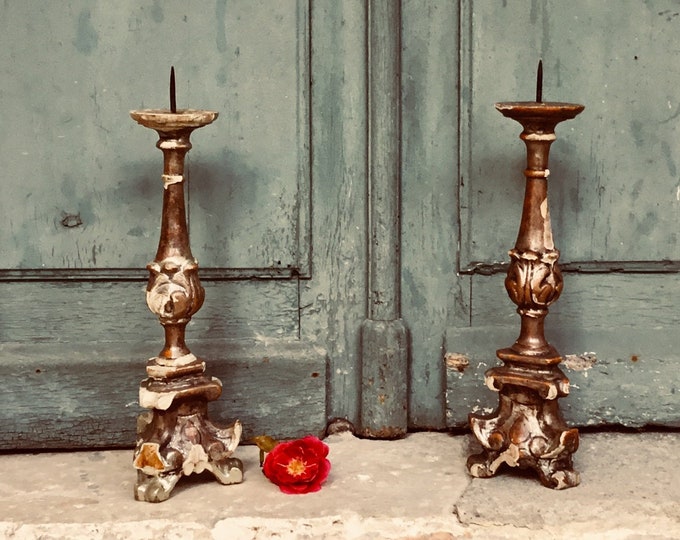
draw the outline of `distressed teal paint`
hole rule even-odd
[[[458,45],[458,4],[447,0],[424,2],[414,0],[402,2],[402,107],[401,154],[402,221],[401,270],[403,316],[410,332],[410,355],[409,425],[421,428],[441,428],[445,423],[445,394],[446,383],[443,356],[444,332],[450,311],[461,314],[457,280],[450,275],[456,264],[458,230],[457,211],[457,184],[458,156],[454,150],[458,142],[458,105],[456,100],[458,80],[458,66],[455,51]]]
[[[661,425],[679,427],[678,392],[680,385],[680,373],[677,368],[677,340],[671,326],[634,328],[579,327],[571,324],[554,328],[548,337],[566,358],[561,366],[571,383],[570,395],[561,401],[561,408],[569,425],[596,427],[619,425],[635,428]],[[467,423],[467,412],[490,413],[497,405],[497,394],[486,388],[480,390],[485,371],[498,364],[490,338],[499,343],[512,343],[518,333],[507,327],[479,326],[470,328],[452,329],[447,334],[450,352],[465,356],[469,361],[469,367],[460,371],[454,367],[448,368],[447,421],[450,427],[464,427]],[[578,361],[578,356],[596,359],[592,366]]]
[[[494,352],[517,338],[519,319],[504,290],[502,265],[518,228],[522,205],[524,155],[513,126],[504,125],[497,117],[493,102],[533,99],[535,65],[539,56],[544,61],[544,99],[585,103],[587,112],[571,127],[558,128],[558,139],[551,154],[550,203],[555,240],[564,269],[564,291],[545,320],[546,335],[564,356],[595,355],[598,363],[583,372],[564,367],[573,384],[572,396],[564,400],[566,418],[572,425],[678,425],[677,398],[672,390],[677,385],[678,317],[678,182],[674,157],[678,152],[676,92],[677,76],[666,68],[674,64],[676,28],[665,14],[675,5],[665,0],[622,4],[615,2],[526,2],[509,0],[503,9],[484,1],[461,2],[461,23],[460,268],[469,274],[468,320],[459,317],[446,332],[447,386],[447,424],[464,427],[467,413],[495,406],[496,395],[482,386],[484,371],[497,363]],[[458,371],[457,358],[467,357],[470,366]],[[569,129],[568,138],[560,136],[560,129]],[[459,285],[465,282],[458,276],[451,278]]]
[[[171,64],[176,67],[178,106],[216,109],[221,116],[214,132],[197,136],[187,168],[192,249],[202,266],[252,269],[251,275],[266,274],[265,268],[299,268],[302,275],[308,274],[309,234],[298,228],[308,223],[310,179],[307,169],[300,164],[309,161],[308,71],[298,68],[310,63],[305,49],[310,36],[304,15],[310,11],[305,0],[288,0],[268,5],[254,2],[210,3],[173,0],[93,4],[90,0],[70,0],[62,2],[19,2],[0,5],[2,91],[0,109],[17,113],[5,122],[0,151],[11,199],[24,201],[21,205],[8,204],[0,219],[0,244],[8,248],[3,268],[72,268],[95,269],[144,267],[156,241],[162,184],[157,160],[153,158],[153,140],[145,133],[135,132],[133,122],[122,122],[129,109],[168,107],[168,75]],[[65,214],[81,214],[82,226],[69,230],[59,225]],[[126,230],[138,226],[147,242],[132,241]]]
[[[301,338],[326,345],[329,358],[328,380],[329,392],[328,411],[329,419],[344,418],[357,425],[360,411],[358,390],[361,376],[359,331],[366,314],[366,256],[367,152],[366,83],[366,33],[365,6],[363,0],[315,0],[311,12],[312,41],[311,46],[312,69],[311,106],[312,175],[313,241],[312,259],[313,279],[300,284],[301,306],[300,310]]]
[[[678,64],[677,19],[664,15],[678,10],[675,1],[623,2],[613,0],[594,2],[588,0],[529,2],[522,0],[509,1],[502,10],[493,1],[462,2],[462,81],[466,95],[463,103],[469,115],[463,117],[461,216],[461,268],[472,268],[480,262],[489,264],[504,259],[504,252],[512,245],[516,228],[513,209],[521,205],[521,154],[514,125],[503,125],[492,105],[498,101],[531,100],[534,96],[536,62],[542,57],[544,66],[544,100],[584,103],[587,108],[575,124],[559,126],[551,157],[550,196],[555,239],[563,263],[578,261],[618,261],[625,265],[648,260],[651,272],[654,260],[680,261],[680,244],[677,233],[678,176],[669,156],[680,154],[676,71],[667,68]],[[644,189],[634,189],[642,181]]]
[[[163,22],[165,17],[163,8],[162,4],[160,0],[154,0],[153,4],[150,10],[151,17],[154,22],[159,24]]]
[[[0,344],[0,376],[9,383],[5,387],[0,417],[4,429],[0,433],[0,450],[25,450],[39,448],[79,449],[97,447],[132,447],[135,441],[136,417],[142,410],[137,404],[139,379],[143,374],[143,363],[132,359],[144,357],[148,343],[113,344],[104,342],[73,350],[66,344]],[[324,371],[327,363],[324,351],[296,341],[283,342],[275,349],[260,341],[212,341],[201,346],[200,357],[207,360],[207,372],[223,382],[222,397],[210,404],[210,418],[217,426],[226,426],[240,418],[244,428],[242,441],[247,444],[253,436],[265,433],[277,439],[296,438],[311,434],[322,437],[326,427]],[[271,388],[285,388],[288,392],[271,392]]]
[[[227,0],[216,0],[215,5],[216,42],[217,50],[222,53],[226,52],[227,50],[226,20],[227,14]]]
[[[89,10],[83,9],[79,14],[77,23],[76,36],[73,42],[74,45],[79,52],[88,55],[90,54],[97,48],[99,37],[97,30],[94,27],[91,20],[91,14]]]
[[[177,66],[179,105],[213,108],[221,113],[214,132],[198,134],[188,165],[192,248],[205,275],[206,303],[188,329],[192,350],[214,341],[208,360],[224,366],[229,343],[254,338],[274,352],[287,350],[279,339],[299,341],[311,366],[327,358],[326,383],[304,398],[315,407],[295,420],[291,435],[304,428],[304,415],[345,418],[360,427],[362,359],[372,357],[404,365],[402,351],[408,350],[408,367],[398,378],[411,429],[461,427],[474,407],[494,406],[497,396],[483,385],[483,370],[495,363],[495,351],[516,337],[518,317],[504,290],[501,264],[515,238],[521,210],[523,156],[514,127],[497,118],[494,101],[532,98],[537,57],[544,57],[546,98],[582,101],[588,110],[567,138],[559,135],[552,152],[551,211],[557,244],[568,267],[564,293],[546,320],[546,334],[565,355],[595,352],[599,362],[587,371],[566,370],[575,386],[564,407],[570,424],[677,425],[678,278],[678,106],[676,98],[674,3],[666,0],[647,2],[572,2],[401,0],[401,124],[397,134],[371,144],[367,102],[369,93],[366,3],[362,0],[283,1],[279,2],[146,0],[111,4],[69,0],[63,2],[6,2],[0,6],[0,107],[7,112],[0,138],[3,190],[0,206],[1,284],[4,303],[0,340],[18,346],[35,365],[97,349],[138,366],[141,379],[146,353],[130,361],[132,351],[160,348],[158,326],[144,304],[144,267],[156,247],[162,190],[154,142],[127,120],[127,109],[166,106],[168,66]],[[387,243],[400,249],[399,257],[385,249],[386,273],[372,270],[389,302],[372,316],[401,316],[389,325],[369,318],[368,254],[371,249],[369,149],[384,151],[399,139],[400,190],[387,189],[385,196],[399,195],[400,233]],[[287,403],[299,398],[263,378],[253,383]],[[0,407],[15,411],[30,410],[31,402],[14,395],[0,397]],[[469,355],[470,366],[462,371],[446,365],[452,354]],[[88,376],[65,381],[76,394]],[[110,429],[121,434],[131,427],[119,418]],[[91,442],[93,435],[73,428],[74,437]],[[477,267],[493,275],[456,273]],[[242,402],[265,415],[264,405]],[[42,342],[60,343],[50,354]],[[78,426],[81,410],[67,420]],[[111,398],[107,412],[121,409]]]
[[[387,0],[367,0],[368,81],[367,104],[369,125],[368,146],[368,172],[369,194],[367,320],[362,324],[360,341],[362,369],[360,392],[361,398],[361,412],[358,432],[364,436],[379,438],[396,438],[405,434],[408,426],[408,331],[401,317],[401,219],[400,144],[401,122],[401,78],[400,74],[401,24],[401,4]]]

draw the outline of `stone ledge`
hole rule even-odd
[[[488,480],[470,479],[464,466],[471,438],[440,433],[416,433],[397,441],[360,440],[346,433],[327,438],[333,469],[321,492],[305,495],[284,495],[260,473],[256,447],[238,447],[236,456],[244,461],[246,476],[244,484],[224,486],[205,475],[182,478],[169,500],[158,505],[134,501],[132,493],[135,476],[131,450],[0,455],[3,478],[0,490],[0,537],[21,539],[212,538],[244,539],[284,538],[375,539],[527,538],[680,538],[680,491],[673,459],[680,439],[679,433],[610,434],[585,434],[574,461],[582,476],[582,485],[565,491],[552,491],[541,486],[531,475],[510,471]]]

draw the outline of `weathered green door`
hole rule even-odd
[[[524,144],[518,139],[518,124],[502,117],[492,106],[495,101],[534,100],[535,67],[540,57],[544,66],[544,100],[583,103],[586,108],[580,116],[557,127],[557,141],[552,145],[549,195],[553,227],[564,273],[564,292],[546,320],[546,335],[564,356],[573,391],[561,404],[568,422],[581,425],[680,425],[680,401],[675,391],[680,387],[680,279],[680,185],[676,166],[680,152],[678,76],[671,66],[678,65],[678,3],[670,1],[510,1],[498,2],[472,1],[461,3],[460,92],[460,248],[458,265],[466,306],[447,332],[447,350],[454,365],[462,354],[471,359],[468,371],[448,370],[449,425],[463,425],[465,410],[491,408],[496,399],[491,392],[480,393],[477,386],[484,369],[494,363],[493,348],[510,345],[518,334],[518,317],[503,288],[505,251],[514,245],[523,197]]]
[[[369,165],[383,150],[371,135],[369,116],[375,54],[366,36],[377,5],[398,0],[175,1],[135,0],[112,3],[78,0],[55,3],[37,0],[0,6],[0,157],[3,163],[0,225],[2,310],[0,314],[0,449],[132,445],[139,387],[146,360],[162,348],[162,329],[144,304],[145,266],[155,252],[160,225],[162,154],[155,148],[156,136],[129,119],[129,109],[166,107],[169,65],[176,67],[178,106],[219,110],[218,121],[194,134],[187,165],[191,241],[207,300],[188,328],[188,345],[224,383],[223,396],[210,406],[213,420],[243,420],[247,436],[265,432],[281,438],[323,432],[328,421],[340,417],[359,424],[362,414],[360,329],[369,313],[375,199]],[[561,403],[569,421],[581,425],[680,425],[677,403],[680,306],[679,186],[676,163],[680,150],[677,114],[677,3],[669,1],[504,1],[400,0],[400,18],[376,25],[377,32],[395,32],[401,89],[398,192],[398,309],[408,333],[408,369],[396,377],[408,392],[408,427],[439,429],[464,426],[468,412],[495,406],[496,396],[484,386],[483,371],[496,363],[495,350],[513,343],[519,319],[502,286],[507,250],[513,246],[521,211],[524,150],[517,127],[494,110],[495,101],[533,99],[535,63],[544,58],[546,99],[584,103],[585,113],[559,127],[551,153],[550,201],[555,235],[565,275],[565,291],[546,320],[547,336],[564,355],[573,390]]]
[[[220,115],[215,124],[194,134],[188,159],[188,214],[193,255],[199,260],[207,301],[188,327],[188,345],[224,383],[223,395],[210,411],[214,420],[242,418],[247,436],[259,431],[282,437],[324,430],[326,422],[326,355],[322,346],[300,338],[301,288],[311,279],[310,14],[307,1],[266,2],[136,1],[112,3],[78,0],[57,3],[43,2],[5,3],[0,9],[0,109],[2,113],[2,268],[1,366],[4,388],[0,402],[1,448],[17,448],[132,444],[139,386],[146,360],[163,348],[162,328],[145,306],[146,263],[153,258],[159,235],[162,189],[162,155],[155,147],[158,135],[137,125],[128,115],[130,109],[168,107],[169,66],[176,66],[178,107],[215,109]]]

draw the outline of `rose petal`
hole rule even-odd
[[[331,466],[330,461],[326,459],[329,449],[327,445],[314,436],[307,436],[301,439],[280,443],[267,455],[263,467],[263,472],[268,479],[278,486],[282,492],[289,494],[301,494],[319,491],[323,482],[327,479]],[[291,470],[298,471],[301,463],[304,463],[304,469],[297,473],[291,473]]]

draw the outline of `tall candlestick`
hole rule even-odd
[[[176,103],[176,94],[175,75],[174,66],[172,65],[170,75],[170,109],[173,114],[177,112]]]
[[[156,146],[164,153],[163,184],[163,202],[160,239],[155,259],[147,267],[150,273],[147,289],[147,305],[158,316],[165,333],[165,345],[158,355],[148,360],[146,369],[148,377],[141,382],[139,392],[140,405],[150,410],[140,416],[137,423],[138,435],[133,464],[139,473],[134,493],[136,499],[151,502],[159,502],[167,499],[181,476],[208,470],[223,484],[239,483],[243,478],[243,463],[232,455],[240,441],[242,427],[238,419],[232,426],[221,428],[208,421],[207,404],[220,396],[222,389],[221,381],[205,374],[205,362],[191,353],[185,342],[185,329],[191,318],[201,307],[205,293],[198,276],[198,264],[191,252],[185,210],[184,185],[184,169],[185,155],[191,148],[190,136],[193,130],[209,125],[219,114],[213,111],[184,109],[177,113],[175,103],[174,69],[172,69],[170,84],[171,112],[165,109],[131,111],[132,118],[142,125],[155,130],[160,137]]]
[[[517,241],[509,254],[511,259],[505,282],[506,291],[518,308],[521,324],[519,337],[511,347],[501,349],[495,352],[504,365],[486,371],[486,385],[499,393],[499,407],[489,415],[469,414],[469,422],[473,433],[483,447],[482,454],[469,456],[467,464],[470,475],[477,477],[494,476],[501,465],[534,469],[545,486],[556,489],[572,487],[579,484],[579,474],[573,469],[572,456],[579,444],[578,429],[566,427],[557,400],[569,393],[569,380],[558,367],[562,356],[545,340],[544,323],[549,307],[561,294],[563,282],[558,263],[559,251],[554,247],[548,203],[548,158],[550,146],[555,139],[554,128],[559,122],[574,118],[585,108],[579,104],[542,102],[542,65],[539,61],[536,102],[497,103],[496,107],[503,115],[519,122],[524,127],[520,137],[526,144],[527,166],[525,170],[525,197]]]

